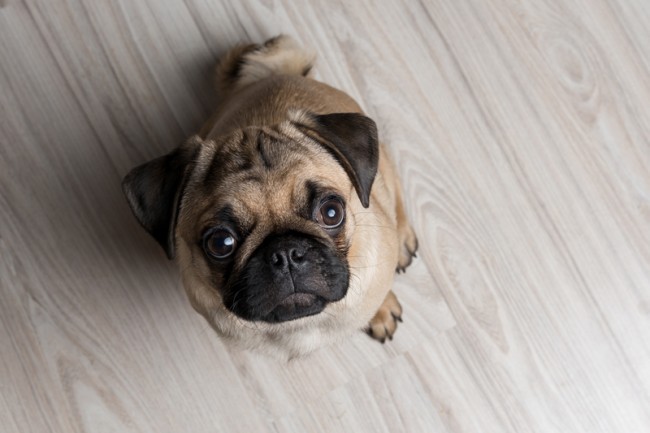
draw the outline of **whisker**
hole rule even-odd
[[[356,227],[356,229],[363,228],[367,228],[365,227],[372,228],[383,228],[388,229],[393,231],[397,231],[398,230],[394,227],[387,226],[383,225],[379,225],[363,224],[358,224]]]
[[[380,266],[389,264],[389,262],[380,262],[378,263],[366,266],[350,266],[350,269],[363,269],[379,267]]]

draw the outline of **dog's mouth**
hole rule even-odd
[[[325,299],[314,294],[298,292],[289,295],[280,302],[271,312],[260,319],[267,322],[275,323],[284,322],[308,316],[315,315],[323,311],[327,303]]]
[[[313,294],[303,293],[293,293],[285,298],[279,305],[283,307],[289,307],[294,306],[302,308],[307,307],[313,303],[316,300],[317,296]]]

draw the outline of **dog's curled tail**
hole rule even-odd
[[[238,46],[228,52],[220,61],[216,70],[216,86],[220,95],[224,96],[233,91],[272,75],[308,75],[313,66],[315,55],[302,47],[292,38],[286,35],[280,35],[266,41],[262,44],[251,44]]]

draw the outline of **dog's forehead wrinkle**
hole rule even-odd
[[[272,160],[272,156],[266,148],[265,138],[264,133],[260,131],[257,137],[256,143],[257,145],[257,152],[259,156],[263,166],[267,169],[271,169],[274,165],[274,161]]]
[[[242,131],[238,131],[230,136],[224,139],[219,145],[215,144],[208,149],[213,154],[209,157],[210,161],[205,167],[203,175],[203,184],[208,187],[212,187],[223,182],[224,174],[236,172],[247,171],[253,167],[253,161],[254,157],[250,147],[246,145],[248,139],[246,134]]]
[[[296,160],[301,160],[301,152],[291,153],[286,152],[290,148],[297,148],[298,144],[293,142],[288,137],[280,135],[277,131],[266,129],[260,131],[256,141],[256,149],[261,162],[261,166],[267,170],[276,169],[274,168],[284,169],[295,164]]]
[[[305,187],[295,183],[302,183],[291,170],[287,172],[278,170],[264,171],[252,169],[242,173],[236,173],[223,177],[219,183],[213,186],[207,194],[213,197],[207,201],[206,212],[209,219],[219,219],[220,210],[227,208],[232,216],[246,226],[268,222],[270,224],[282,222],[296,214],[297,206],[306,200]]]

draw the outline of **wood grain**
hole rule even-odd
[[[206,1],[10,0],[0,2],[0,416],[6,432],[258,432],[350,431],[359,432],[650,432],[650,143],[650,10],[644,0],[451,1]],[[406,314],[394,341],[382,346],[360,333],[343,344],[286,364],[224,346],[190,307],[181,289],[178,272],[134,221],[120,192],[120,178],[133,166],[169,150],[195,131],[216,104],[211,87],[211,69],[220,55],[237,42],[262,40],[283,31],[318,51],[316,77],[355,96],[375,120],[402,174],[409,212],[420,239],[420,259],[394,284]]]

